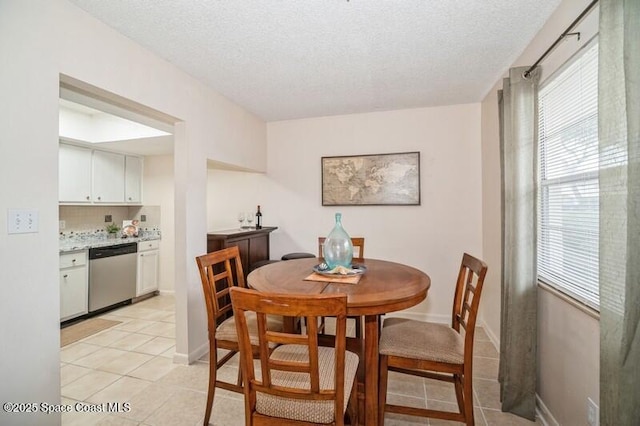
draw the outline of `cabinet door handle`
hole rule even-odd
[[[63,277],[63,278],[67,278],[68,276],[66,273]]]
[[[143,255],[141,252],[140,257],[144,257],[144,253]]]
[[[99,196],[96,198],[99,200],[101,200],[101,197]]]
[[[90,200],[90,196],[86,196],[86,200]]]
[[[72,263],[77,261],[76,260],[76,259],[72,259]]]

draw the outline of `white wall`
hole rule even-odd
[[[217,169],[208,169],[207,199],[207,227],[208,231],[225,230],[239,228],[240,224],[236,218],[240,212],[255,214],[257,209],[260,204],[263,211],[263,203],[271,197],[267,192],[265,174],[248,172]],[[263,226],[272,226],[271,221],[263,221]]]
[[[161,235],[159,265],[159,291],[172,293],[176,290],[174,284],[175,276],[175,231],[174,174],[174,159],[172,155],[164,155],[162,156],[147,156],[144,160],[144,205],[160,205],[161,224],[160,222]]]
[[[423,313],[427,311],[439,319],[449,319],[457,271],[464,250],[482,258],[481,164],[480,137],[480,104],[461,105],[337,116],[268,123],[268,198],[262,202],[265,224],[279,226],[278,230],[271,234],[271,257],[278,259],[283,253],[299,251],[317,253],[317,237],[328,235],[334,224],[334,212],[342,212],[344,229],[352,236],[364,236],[366,240],[366,257],[402,262],[427,272],[433,281],[426,301],[411,311]],[[403,152],[419,151],[421,162],[421,206],[369,206],[323,207],[321,203],[321,156],[331,156]]]
[[[64,74],[170,115],[176,118],[174,171],[175,175],[176,319],[178,360],[186,361],[194,358],[207,346],[206,315],[198,275],[192,259],[206,249],[206,158],[260,171],[266,170],[266,128],[263,122],[176,68],[64,0],[37,1],[5,0],[0,2],[0,95],[0,112],[0,264],[2,289],[0,338],[2,345],[0,401],[34,401],[56,403],[60,401],[59,354],[58,224],[57,183],[59,74]],[[6,232],[6,211],[10,208],[31,208],[39,211],[39,233],[9,236]],[[10,415],[1,411],[0,424],[57,424],[60,416]]]
[[[598,362],[599,346],[599,329],[595,319],[539,287],[538,306],[538,350],[539,356],[538,393],[542,406],[542,413],[550,424],[557,422],[564,425],[586,424],[586,397],[599,402],[599,366]],[[487,264],[495,266],[489,268],[483,293],[484,304],[481,308],[481,319],[486,326],[488,334],[497,342],[500,335],[501,224],[499,128],[498,119],[497,90],[503,86],[501,79],[493,87],[482,102],[482,121],[483,251]],[[585,8],[590,0],[564,0],[534,39],[512,66],[530,66],[556,39]],[[597,8],[576,30],[582,32],[581,40],[572,37],[563,42],[542,64],[542,81],[546,78],[594,35],[597,30]]]

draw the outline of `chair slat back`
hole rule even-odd
[[[364,257],[364,251],[365,237],[352,237],[351,240],[354,248],[354,252],[353,259],[357,261],[363,261]],[[324,258],[323,249],[323,245],[327,237],[318,237],[318,255],[320,258]],[[357,248],[357,253],[355,252]]]
[[[239,339],[242,371],[246,380],[245,397],[251,409],[255,411],[256,391],[282,397],[316,401],[325,400],[335,400],[335,413],[343,413],[344,399],[344,367],[346,344],[346,306],[347,298],[344,294],[304,296],[263,293],[236,287],[230,290]],[[318,339],[317,318],[324,316],[336,316],[335,363],[333,389],[320,390],[320,368],[318,360]],[[276,315],[306,318],[307,329],[306,334],[297,334],[267,330],[267,315]],[[257,317],[260,355],[261,379],[256,378],[252,356],[246,312],[255,312]],[[307,374],[310,385],[308,389],[304,389],[275,384],[272,379],[274,371],[283,371]],[[282,344],[303,346],[307,356],[305,360],[287,359],[272,359],[270,348]]]
[[[196,257],[196,261],[200,274],[207,309],[209,333],[214,334],[219,321],[229,317],[232,313],[232,308],[229,290],[232,286],[246,287],[244,277],[243,270],[238,247],[234,246],[214,252]]]
[[[487,267],[486,263],[466,253],[464,253],[458,276],[453,306],[452,321],[452,327],[459,332],[461,327],[465,330],[465,347],[468,341],[473,342],[473,337],[478,310],[484,279],[487,271]]]

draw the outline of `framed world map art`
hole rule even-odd
[[[321,157],[322,179],[322,206],[359,205],[420,205],[420,152],[415,152],[404,153],[327,157]]]

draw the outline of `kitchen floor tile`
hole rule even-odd
[[[125,352],[125,353],[112,360],[97,367],[98,370],[110,372],[124,375],[136,369],[153,358],[153,356],[147,354],[132,352]]]
[[[542,425],[541,421],[538,419],[534,422],[515,415],[510,413],[503,412],[499,410],[484,409],[482,410],[486,420],[486,424],[492,426],[519,426]]]
[[[143,319],[153,321],[159,321],[161,318],[166,317],[166,311],[152,309],[136,306],[137,304],[123,308],[115,313],[117,315],[138,319]]]
[[[170,348],[175,345],[175,339],[172,339],[164,337],[156,337],[134,349],[136,350],[134,351],[154,355],[158,355],[164,352]]]
[[[100,419],[96,424],[96,426],[135,426],[139,425],[139,422],[131,420],[126,419],[121,417],[117,417],[116,415],[108,415]]]
[[[458,409],[457,403],[448,403],[440,401],[428,401],[427,404],[428,408],[437,410],[453,412],[455,413],[459,412]],[[461,422],[450,421],[437,419],[429,419],[430,426],[456,426],[454,425],[464,426],[465,424]],[[479,407],[474,407],[474,421],[476,426],[486,426],[482,411]]]
[[[146,327],[139,330],[138,329],[138,333],[171,338],[175,338],[175,324],[166,322],[156,322]]]
[[[160,354],[159,356],[170,359],[172,360],[175,353],[175,345],[174,345],[168,349]]]
[[[71,364],[67,364],[60,369],[61,379],[61,386],[64,386],[93,371],[92,369],[79,366],[76,366]]]
[[[132,396],[129,401],[130,405],[130,411],[125,413],[117,413],[116,416],[128,419],[130,420],[142,422],[167,402],[173,395],[176,391],[176,388],[162,385],[156,383],[146,388],[142,391]]]
[[[129,335],[130,333],[123,331],[112,329],[108,329],[92,336],[86,338],[81,341],[84,343],[92,344],[102,346],[108,346],[112,343],[125,337]]]
[[[106,387],[123,376],[120,375],[101,371],[93,371],[62,387],[62,396],[79,401],[83,401]]]
[[[130,377],[124,376],[88,398],[87,401],[93,403],[123,403],[129,401],[133,396],[147,388],[152,382]]]
[[[457,403],[454,384],[450,383],[436,380],[432,379],[425,379],[426,383],[426,391],[428,400],[433,400],[445,402],[450,403]]]
[[[78,411],[72,410],[72,411],[63,413],[61,417],[62,417],[62,425],[67,426],[96,426],[108,416],[104,413],[95,413]]]
[[[208,364],[197,362],[188,366],[178,365],[170,372],[156,382],[166,386],[172,386],[206,393],[208,388],[208,380],[209,368]],[[221,377],[220,380],[226,380],[226,378]],[[216,393],[219,391],[216,388]],[[233,376],[237,377],[235,373]]]
[[[185,389],[177,389],[169,400],[168,400],[153,413],[149,417],[144,420],[144,423],[153,426],[195,425],[199,420],[203,418],[203,412],[206,401],[206,393]],[[220,415],[223,411],[216,415]]]
[[[407,396],[423,398],[425,397],[425,383],[423,378],[399,373],[398,372],[390,371],[387,386],[387,392],[391,394],[403,395]]]
[[[114,327],[114,329],[124,331],[133,332],[137,332],[141,329],[153,324],[155,323],[152,321],[140,319],[135,319],[127,318],[123,324]],[[118,317],[121,318],[126,318],[124,317]]]
[[[103,348],[89,355],[74,361],[73,364],[85,367],[90,368],[96,369],[102,365],[110,362],[122,355],[129,352],[106,347]]]
[[[82,342],[78,342],[64,347],[61,351],[61,361],[66,363],[70,363],[78,359],[82,358],[99,350],[102,347],[100,346],[88,344]]]
[[[216,391],[216,396],[214,401],[211,419],[210,420],[210,424],[216,425],[235,426],[245,426],[244,415],[244,399],[228,398],[223,395],[219,397]],[[204,418],[203,414],[199,424],[202,424]]]
[[[499,359],[499,355],[496,349],[491,342],[487,341],[474,341],[474,356],[478,356],[482,357]]]
[[[488,379],[497,380],[498,376],[499,360],[495,358],[489,358],[474,356],[473,359],[473,377]]]
[[[384,422],[384,426],[405,426],[428,425],[429,420],[426,418],[394,413],[385,413]],[[387,394],[387,403],[413,407],[422,408],[426,408],[426,403],[424,398],[419,398],[401,395]]]
[[[491,380],[474,378],[473,382],[473,386],[476,392],[476,395],[480,406],[484,408],[488,408],[500,410],[501,409],[500,394],[500,383],[496,380]]]
[[[175,323],[175,314],[172,312],[166,312],[168,313],[164,316],[166,317],[161,318],[160,321],[165,322]]]
[[[155,381],[163,377],[177,367],[177,365],[173,363],[171,359],[166,358],[158,356],[148,361],[132,371],[128,373],[129,376],[152,381]]]
[[[153,339],[153,336],[148,335],[144,334],[135,333],[131,333],[131,334],[113,342],[107,346],[114,348],[128,351],[132,350],[141,345]]]

